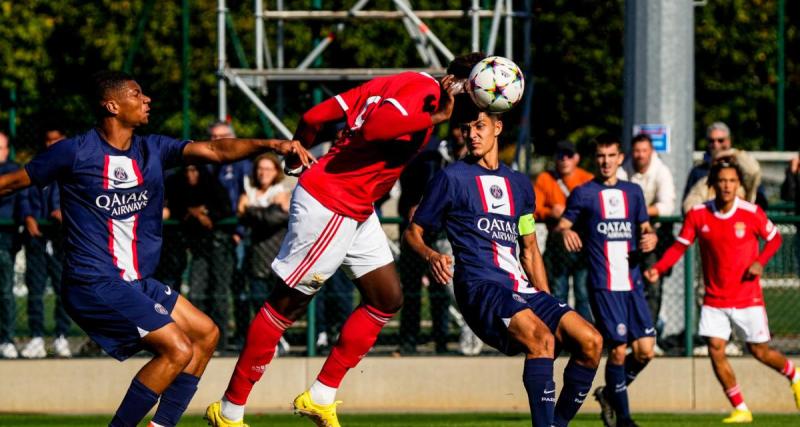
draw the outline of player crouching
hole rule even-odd
[[[790,380],[796,403],[800,409],[800,376],[791,360],[769,346],[770,335],[760,281],[764,266],[777,251],[782,241],[780,234],[761,208],[736,197],[737,191],[742,181],[742,170],[732,161],[723,160],[712,166],[708,181],[715,191],[715,199],[694,207],[687,213],[680,235],[656,265],[644,273],[648,280],[655,280],[677,262],[689,246],[697,239],[700,243],[705,293],[699,324],[699,334],[706,339],[714,371],[734,409],[724,423],[752,423],[752,414],[745,403],[733,370],[726,357],[725,348],[733,325],[745,338],[749,351],[757,360],[781,373]],[[759,237],[767,242],[759,254]]]
[[[602,338],[594,328],[573,310],[550,296],[543,261],[537,245],[533,217],[535,198],[529,178],[499,163],[498,139],[504,125],[499,116],[473,111],[467,116],[459,104],[455,109],[466,115],[458,122],[468,144],[469,156],[439,172],[431,181],[404,237],[406,243],[428,263],[437,282],[447,283],[452,277],[457,301],[466,321],[481,339],[507,355],[526,353],[522,381],[527,391],[533,426],[566,426],[578,411],[590,389],[601,356]],[[573,353],[564,373],[564,386],[556,403],[552,363],[560,345]],[[455,271],[451,273],[452,259],[426,245],[422,235],[444,229],[454,249]]]

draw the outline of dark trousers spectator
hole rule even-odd
[[[55,296],[55,306],[54,310],[55,326],[55,336],[65,336],[70,328],[71,321],[61,303],[60,293],[62,264],[60,248],[58,242],[42,237],[31,237],[25,243],[26,268],[25,279],[28,290],[28,319],[31,337],[44,337],[44,306],[43,301],[44,293],[49,277]]]
[[[14,262],[11,250],[5,247],[7,245],[0,245],[0,344],[5,343],[12,343],[15,335],[16,319],[16,301],[13,293],[14,277]],[[4,232],[0,234],[0,243],[8,243],[9,248],[14,237]]]
[[[660,329],[658,322],[660,310],[662,304],[663,284],[663,277],[661,277],[655,282],[650,282],[644,279],[646,283],[644,288],[645,296],[651,314],[653,325]],[[656,252],[654,251],[644,255],[644,259],[641,265],[642,272],[645,271],[657,263],[659,258]]]
[[[549,284],[552,296],[563,302],[568,302],[570,276],[573,280],[574,306],[576,311],[588,321],[593,322],[589,300],[588,287],[588,267],[583,253],[570,253],[565,250],[559,234],[550,233],[547,240],[545,252],[543,256]]]
[[[155,277],[163,283],[180,292],[181,288],[182,278],[187,266],[188,261],[187,256],[187,243],[179,226],[170,224],[163,227],[163,232],[162,249],[159,264],[155,273]]]
[[[344,322],[353,310],[354,284],[340,268],[324,284],[315,298],[315,307],[317,334],[317,348],[324,353],[334,342]]]
[[[408,248],[404,248],[400,256],[397,267],[403,285],[404,303],[401,314],[399,336],[400,341],[399,352],[403,354],[411,354],[416,352],[420,331],[422,288],[422,281],[428,270],[428,266],[425,261]],[[445,285],[431,281],[428,290],[432,322],[433,322],[432,337],[435,343],[435,349],[437,353],[443,353],[447,351],[447,346],[450,296]]]
[[[230,335],[228,324],[231,319],[231,282],[233,275],[235,263],[235,255],[233,242],[230,233],[217,230],[199,239],[190,241],[189,249],[192,256],[192,261],[190,273],[190,288],[189,299],[196,307],[210,316],[220,329],[220,338],[218,347],[224,349],[227,345],[227,341]]]

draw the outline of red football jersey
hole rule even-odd
[[[428,141],[433,129],[430,116],[438,107],[440,96],[440,86],[437,80],[428,74],[415,72],[405,72],[392,76],[377,78],[332,98],[343,112],[349,130],[341,140],[335,142],[330,151],[300,177],[299,184],[331,211],[363,222],[374,212],[373,203],[387,193],[398,179],[403,169]],[[328,109],[333,102],[328,99]]]
[[[675,239],[688,247],[698,237],[701,253],[705,290],[704,305],[721,308],[740,308],[764,305],[759,277],[745,281],[745,274],[750,266],[759,258],[759,238],[771,242],[778,234],[777,229],[759,206],[737,198],[732,209],[724,214],[718,211],[713,200],[694,207],[687,213],[680,235]]]

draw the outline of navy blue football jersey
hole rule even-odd
[[[431,181],[414,215],[412,221],[428,232],[434,232],[444,229],[452,246],[455,259],[454,281],[457,286],[470,283],[487,282],[499,283],[517,292],[524,293],[538,292],[529,282],[518,260],[517,240],[520,234],[519,229],[520,218],[534,213],[535,199],[531,182],[528,177],[503,165],[496,170],[489,170],[469,161],[461,160],[438,172]]]
[[[59,142],[37,156],[25,167],[34,185],[42,188],[56,181],[59,186],[63,219],[66,236],[65,247],[64,278],[71,282],[89,282],[115,277],[128,281],[143,279],[151,275],[158,264],[162,238],[163,170],[181,164],[183,147],[189,141],[180,141],[161,135],[133,136],[130,148],[125,151],[118,150],[105,142],[96,130],[92,129],[84,134]]]
[[[580,235],[589,260],[589,278],[591,286],[596,289],[606,289],[612,291],[629,291],[643,284],[638,263],[631,261],[630,255],[638,250],[639,225],[649,220],[646,205],[641,188],[636,184],[620,180],[613,186],[606,186],[594,180],[575,188],[569,196],[563,217],[572,222],[574,230]]]

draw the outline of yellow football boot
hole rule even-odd
[[[221,401],[216,401],[209,405],[206,411],[204,418],[210,427],[250,427],[242,421],[244,420],[232,421],[223,416],[221,410]]]
[[[800,408],[800,381],[791,384],[791,386],[794,396],[796,405],[799,410]]]
[[[332,404],[326,405],[320,405],[313,402],[309,391],[305,391],[294,399],[293,403],[293,407],[295,414],[308,417],[319,427],[341,427],[336,414],[336,406],[342,402],[338,400]]]
[[[741,410],[735,409],[731,412],[730,416],[722,420],[723,423],[750,423],[753,421],[752,412],[748,410]]]

